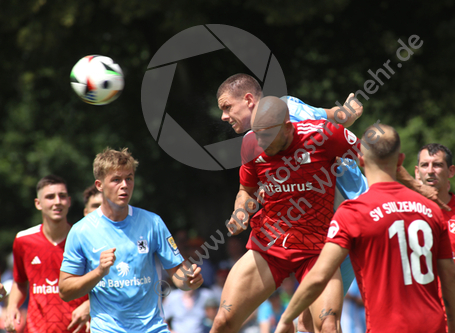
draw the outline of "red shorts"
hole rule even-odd
[[[275,282],[277,288],[279,287],[284,279],[294,272],[296,277],[297,281],[301,282],[304,277],[314,265],[319,256],[320,251],[315,251],[313,253],[298,249],[286,249],[281,246],[273,245],[267,248],[267,244],[263,244],[257,237],[253,242],[254,233],[252,232],[245,248],[259,252],[268,264]]]

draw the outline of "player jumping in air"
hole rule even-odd
[[[248,131],[251,127],[251,116],[259,101],[263,96],[262,88],[252,76],[240,73],[230,77],[223,82],[218,89],[217,94],[218,104],[223,113],[221,119],[229,123],[237,134]],[[362,105],[350,93],[342,109],[338,106],[327,109],[319,108],[311,106],[294,97],[288,96],[282,97],[288,107],[291,121],[296,122],[304,120],[329,120],[347,127],[351,126],[363,113]],[[366,191],[367,183],[365,178],[356,164],[351,158],[342,159],[343,165],[338,166],[333,170],[337,174],[334,209],[345,199],[351,199]],[[354,278],[354,273],[348,256],[341,267],[344,291],[345,295]],[[310,314],[306,313],[299,317],[299,328],[300,332],[313,331]]]
[[[281,283],[290,273],[295,272],[297,279],[301,280],[315,262],[323,246],[333,209],[335,189],[335,175],[329,171],[336,162],[336,157],[342,155],[357,144],[357,138],[342,126],[333,124],[325,120],[311,120],[295,123],[290,122],[287,104],[277,97],[265,97],[259,101],[258,108],[253,112],[252,131],[244,139],[242,155],[256,156],[240,167],[240,189],[235,202],[236,216],[229,221],[228,227],[234,235],[241,232],[248,223],[248,214],[245,210],[255,200],[260,184],[265,190],[264,207],[250,222],[252,229],[247,247],[249,251],[234,265],[226,281],[221,298],[221,305],[213,326],[212,333],[225,332],[237,332],[243,322]],[[311,310],[314,324],[317,330],[338,331],[343,297],[343,289],[339,269],[320,298],[313,303]],[[305,144],[309,150],[305,153]]]

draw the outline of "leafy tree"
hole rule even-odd
[[[373,3],[358,0],[288,1],[265,0],[229,1],[171,1],[107,0],[92,1],[12,0],[2,3],[0,14],[0,71],[2,75],[0,94],[0,198],[3,208],[3,226],[0,236],[3,246],[10,249],[15,232],[40,222],[40,217],[33,206],[34,188],[38,179],[51,172],[67,178],[74,203],[70,218],[75,223],[82,215],[82,190],[93,182],[91,164],[95,155],[105,147],[129,147],[140,163],[133,204],[158,212],[172,229],[187,227],[207,238],[219,228],[224,231],[224,223],[231,213],[238,182],[238,170],[214,172],[193,169],[174,160],[163,151],[148,132],[141,110],[141,83],[150,59],[165,42],[180,31],[194,26],[213,23],[230,25],[246,30],[262,40],[277,58],[285,73],[289,92],[311,105],[331,107],[337,101],[343,103],[349,92],[364,91],[365,81],[373,79],[368,70],[375,72],[389,60],[394,73],[389,78],[379,75],[383,82],[375,93],[360,98],[365,107],[365,114],[352,128],[360,136],[363,129],[377,120],[396,126],[402,136],[403,151],[407,153],[406,167],[412,172],[416,151],[424,143],[439,142],[455,148],[453,95],[455,20],[453,16],[454,1],[427,2],[423,1],[381,1]],[[232,137],[231,128],[218,119],[220,115],[215,98],[216,89],[225,78],[238,72],[250,72],[227,49],[179,62],[166,110],[202,145]],[[109,55],[123,67],[126,85],[122,96],[112,104],[101,107],[86,105],[72,92],[69,83],[69,72],[78,59],[89,54]],[[411,35],[418,35],[423,43],[399,69],[396,53],[399,39],[406,43]]]

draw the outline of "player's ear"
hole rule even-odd
[[[449,178],[452,178],[455,174],[455,165],[451,165],[449,168]]]
[[[288,119],[285,123],[285,127],[288,132],[289,132],[290,130],[291,132],[294,127],[291,121],[289,120]]]
[[[364,154],[358,153],[357,154],[359,165],[361,167],[365,167],[364,156]]]
[[[250,93],[246,93],[243,98],[247,103],[248,109],[249,107],[252,111],[257,103],[253,95]]]
[[[96,181],[95,179],[95,185],[99,192],[102,192],[103,185],[101,181],[97,179]]]
[[[42,210],[42,205],[41,207],[40,200],[37,198],[34,199],[35,206],[37,210]]]

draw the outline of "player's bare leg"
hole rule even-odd
[[[298,323],[297,328],[298,326],[297,332],[309,332],[313,333],[314,332],[313,323],[312,317],[310,312],[309,309],[305,309],[298,318]]]
[[[240,258],[230,271],[222,292],[220,308],[219,309],[210,333],[231,333],[238,332],[244,322],[256,308],[270,296],[276,288],[274,279],[267,263],[263,257],[256,251],[249,250],[245,255]]]
[[[332,333],[341,332],[341,327],[340,322],[343,300],[343,285],[340,270],[338,268],[334,275],[327,285],[323,292],[309,308],[312,316],[315,333]]]

